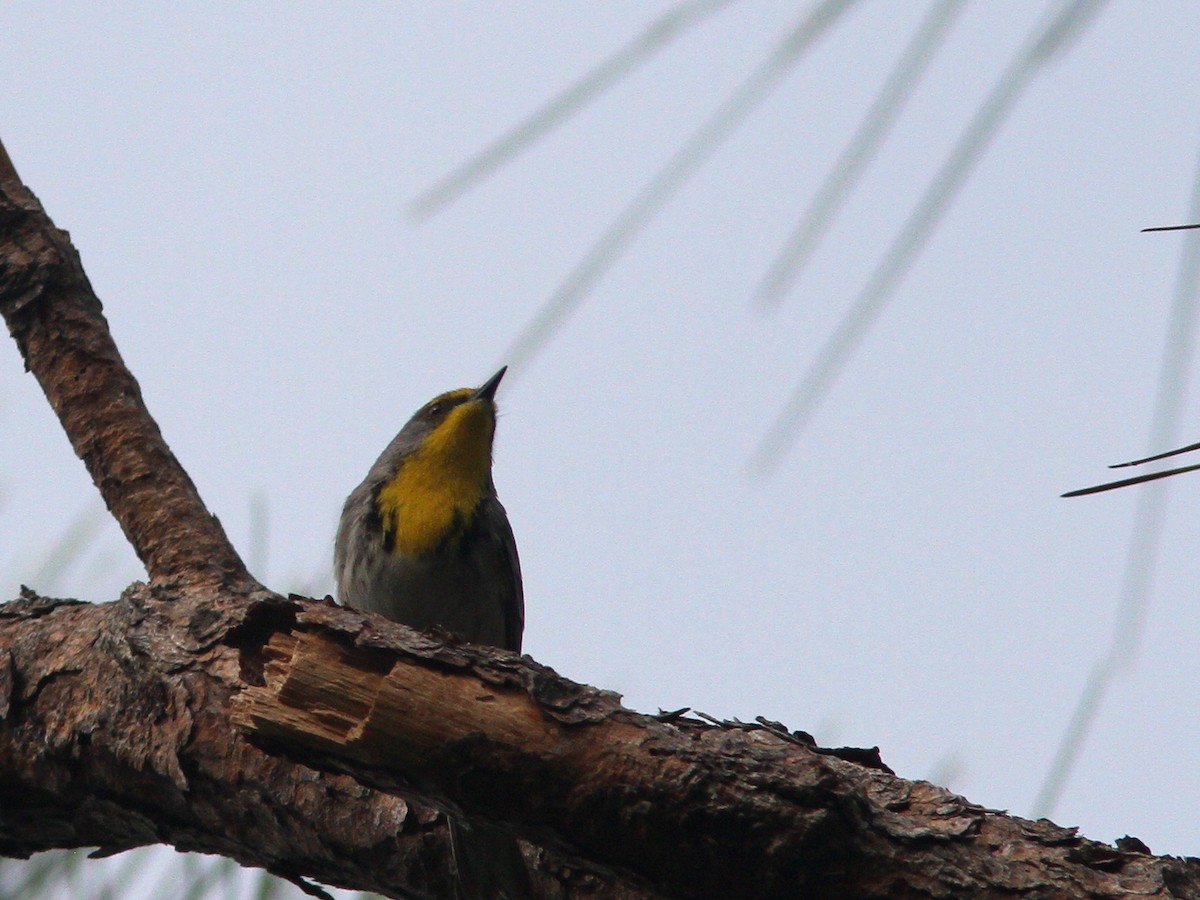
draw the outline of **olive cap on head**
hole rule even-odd
[[[390,474],[397,463],[420,446],[450,415],[456,407],[480,404],[479,409],[486,408],[494,412],[494,397],[499,384],[507,370],[506,365],[477,388],[461,388],[438,395],[416,411],[380,456],[368,478]],[[494,413],[489,411],[488,419],[494,426]],[[491,437],[489,425],[487,441],[490,448]]]

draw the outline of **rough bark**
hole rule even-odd
[[[137,381],[123,363],[96,296],[67,233],[54,226],[33,194],[22,185],[7,155],[0,146],[0,310],[29,370],[40,384],[75,450],[154,582],[213,583],[245,588],[250,577],[217,520],[207,512],[191,479],[168,448],[156,424],[145,407]]]
[[[302,882],[307,878],[399,896],[449,896],[452,884],[442,816],[403,798],[499,825],[550,851],[528,849],[546,896],[721,897],[1200,896],[1200,862],[1151,857],[1133,838],[1112,849],[1045,821],[1030,822],[979,807],[936,786],[897,778],[868,751],[825,751],[772,723],[712,723],[676,714],[650,718],[624,709],[615,695],[570,682],[530,660],[499,651],[449,644],[386,621],[316,601],[276,596],[253,581],[159,433],[116,349],[74,249],[21,183],[0,147],[0,312],[78,452],[152,578],[112,603],[95,605],[39,597],[31,592],[0,608],[0,853],[19,856],[54,847],[98,846],[103,854],[154,842],[222,854]],[[593,872],[563,861],[579,858],[599,867]]]
[[[108,616],[142,616],[125,608],[129,603],[185,602],[189,634],[221,633],[235,623],[247,598],[273,596],[250,577],[216,518],[207,512],[191,479],[169,449],[142,400],[138,384],[121,359],[102,310],[66,232],[56,228],[18,174],[0,144],[0,310],[30,372],[37,378],[72,444],[150,576],[152,589],[139,585],[120,605],[71,611],[82,619],[50,637],[100,642],[93,650],[103,655],[136,638],[115,628]],[[210,849],[290,877],[302,868],[329,881],[425,896],[451,896],[453,880],[444,815],[376,794],[341,778],[327,784],[312,770],[258,760],[247,775],[236,768],[227,771],[231,791],[240,778],[287,802],[275,813],[258,809],[252,791],[240,790],[241,807],[226,806],[225,813],[251,823],[273,815],[317,826],[311,833],[252,828],[241,837],[258,843],[239,853],[237,836],[209,813],[198,820],[159,832],[140,819],[139,805],[114,805],[103,778],[82,792],[59,795],[57,801],[84,817],[55,834],[58,817],[48,809],[37,812],[37,798],[50,799],[41,788],[56,781],[34,777],[36,765],[53,757],[51,740],[39,751],[36,739],[26,749],[35,754],[25,782],[14,757],[6,753],[11,778],[0,773],[0,814],[9,825],[26,814],[46,827],[34,840],[0,838],[14,856],[51,848],[104,845],[102,852],[161,841],[183,849]],[[173,736],[156,730],[126,743],[119,735],[130,710],[144,711],[143,727],[170,718],[145,698],[178,703],[177,689],[189,697],[194,686],[158,684],[150,669],[148,682],[130,683],[107,679],[108,662],[86,656],[76,669],[69,641],[59,653],[45,653],[41,637],[10,633],[0,644],[0,723],[12,727],[25,709],[21,692],[31,683],[36,698],[44,686],[86,673],[95,690],[68,689],[77,718],[41,720],[50,734],[79,736],[68,757],[87,760],[96,721],[117,716],[107,745],[144,775],[139,756],[152,744],[169,757]],[[601,891],[616,898],[647,896],[644,892],[608,884],[593,873],[535,848],[525,848],[546,896]],[[74,603],[27,599],[0,612],[0,619],[23,623]],[[171,647],[131,643],[117,655],[126,660]],[[179,762],[147,770],[182,785]],[[27,669],[17,665],[18,650],[31,642],[40,649]],[[79,791],[82,770],[59,773],[59,781]],[[136,776],[127,785],[141,791],[152,805],[154,793]],[[296,866],[290,857],[306,858],[309,848],[321,864]],[[390,829],[391,842],[374,846],[380,828]],[[115,824],[123,811],[131,817],[125,828]],[[218,676],[216,694],[231,688]],[[184,720],[177,728],[184,736],[192,723]],[[188,713],[208,715],[202,704]],[[216,843],[202,835],[212,829]]]
[[[98,845],[104,853],[155,842],[220,854],[297,879],[301,876],[401,896],[448,896],[440,828],[398,798],[407,795],[499,824],[526,838],[604,867],[585,884],[598,896],[759,897],[1200,896],[1200,864],[1099,845],[1048,822],[1030,822],[979,807],[932,784],[902,780],[879,767],[838,758],[775,726],[727,727],[680,717],[649,717],[622,708],[614,695],[570,682],[530,660],[493,650],[449,644],[377,618],[314,601],[265,595],[233,601],[174,596],[137,584],[116,603],[93,605],[28,596],[0,608],[0,711],[0,852],[17,856],[49,847]],[[566,896],[551,864],[541,874],[551,896]]]
[[[0,854],[19,856],[57,847],[97,847],[100,856],[151,843],[167,843],[178,849],[221,854],[299,882],[301,877],[395,896],[450,897],[453,883],[444,817],[428,807],[411,805],[399,796],[373,790],[349,776],[316,770],[283,754],[262,751],[231,723],[231,701],[246,685],[243,676],[261,666],[260,637],[290,624],[296,608],[325,606],[262,595],[256,600],[174,595],[138,583],[114,603],[98,605],[26,595],[0,607]],[[649,897],[651,893],[621,886],[531,847],[529,857],[546,896]]]

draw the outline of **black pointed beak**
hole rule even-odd
[[[471,398],[473,400],[485,399],[489,401],[493,400],[495,394],[499,384],[507,370],[507,366],[504,366],[475,391]]]

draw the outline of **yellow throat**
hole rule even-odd
[[[399,554],[423,555],[433,551],[468,524],[485,492],[490,475],[492,439],[495,425],[493,407],[490,400],[477,399],[463,402],[453,408],[413,452],[403,459],[393,477],[380,490],[377,503],[385,534],[389,536],[392,552]],[[442,395],[438,400],[453,401],[475,393],[468,388]]]

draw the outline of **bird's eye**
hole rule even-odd
[[[428,412],[431,417],[436,417],[441,415],[445,411],[446,407],[443,402],[438,402],[433,404],[428,408]]]

